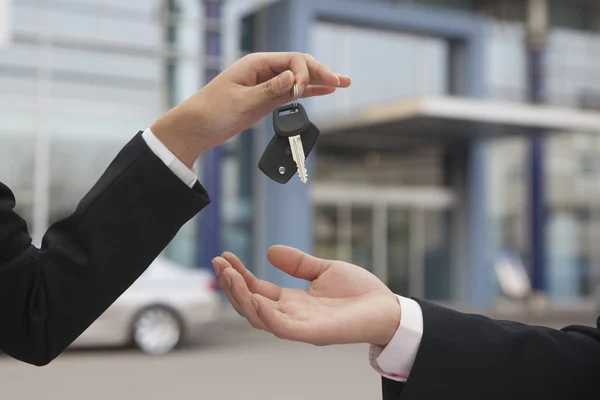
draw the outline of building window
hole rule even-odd
[[[214,18],[216,19],[221,17],[222,5],[220,1],[216,1],[212,0],[214,1],[206,1],[206,17],[209,18]]]
[[[216,32],[207,32],[206,37],[206,51],[208,55],[215,56],[221,56],[221,35]]]
[[[550,0],[550,25],[553,26],[580,30],[600,32],[600,3],[594,2],[583,2],[559,0]]]

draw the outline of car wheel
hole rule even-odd
[[[183,327],[177,314],[171,310],[160,306],[154,306],[141,311],[137,316],[133,323],[132,335],[134,344],[143,352],[150,355],[163,355],[168,353],[174,349],[179,343],[182,337]]]

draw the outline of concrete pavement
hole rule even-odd
[[[191,399],[214,400],[263,400],[267,399],[304,400],[360,400],[381,399],[380,377],[368,366],[368,346],[338,346],[322,348],[280,340],[268,334],[253,329],[227,307],[221,321],[208,328],[195,343],[187,345],[172,354],[158,358],[148,357],[135,350],[80,350],[67,352],[49,366],[41,368],[31,367],[0,355],[0,400],[186,400]],[[581,315],[569,309],[563,313],[531,315],[506,311],[493,316],[542,325],[561,327],[571,323],[594,324],[595,312],[587,312]]]
[[[226,318],[225,321],[210,327],[199,341],[165,357],[154,358],[143,355],[134,350],[80,350],[67,352],[47,367],[38,368],[19,363],[4,356],[0,357],[0,400],[186,400],[254,400],[275,399],[298,400],[324,400],[339,399],[350,400],[381,399],[381,391],[378,375],[368,365],[368,346],[355,346],[320,348],[280,340],[262,332],[255,331],[239,319]]]

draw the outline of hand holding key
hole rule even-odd
[[[243,57],[224,71],[198,92],[166,114],[152,126],[152,131],[173,153],[187,165],[191,167],[198,156],[205,150],[217,146],[255,123],[277,107],[288,102],[294,85],[297,84],[299,97],[308,97],[332,94],[338,87],[345,88],[352,84],[349,77],[333,73],[326,65],[320,63],[309,54],[291,53],[256,53]]]

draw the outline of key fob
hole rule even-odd
[[[288,182],[294,175],[298,173],[297,166],[292,157],[288,138],[275,134],[267,146],[259,162],[259,168],[263,173],[276,182],[283,184]],[[319,129],[313,124],[309,122],[309,126],[301,135],[302,147],[307,158],[316,143],[320,133]]]
[[[311,123],[303,106],[298,102],[294,108],[293,102],[274,109],[273,114],[273,126],[276,134],[285,138],[298,135],[307,130],[311,124]]]

